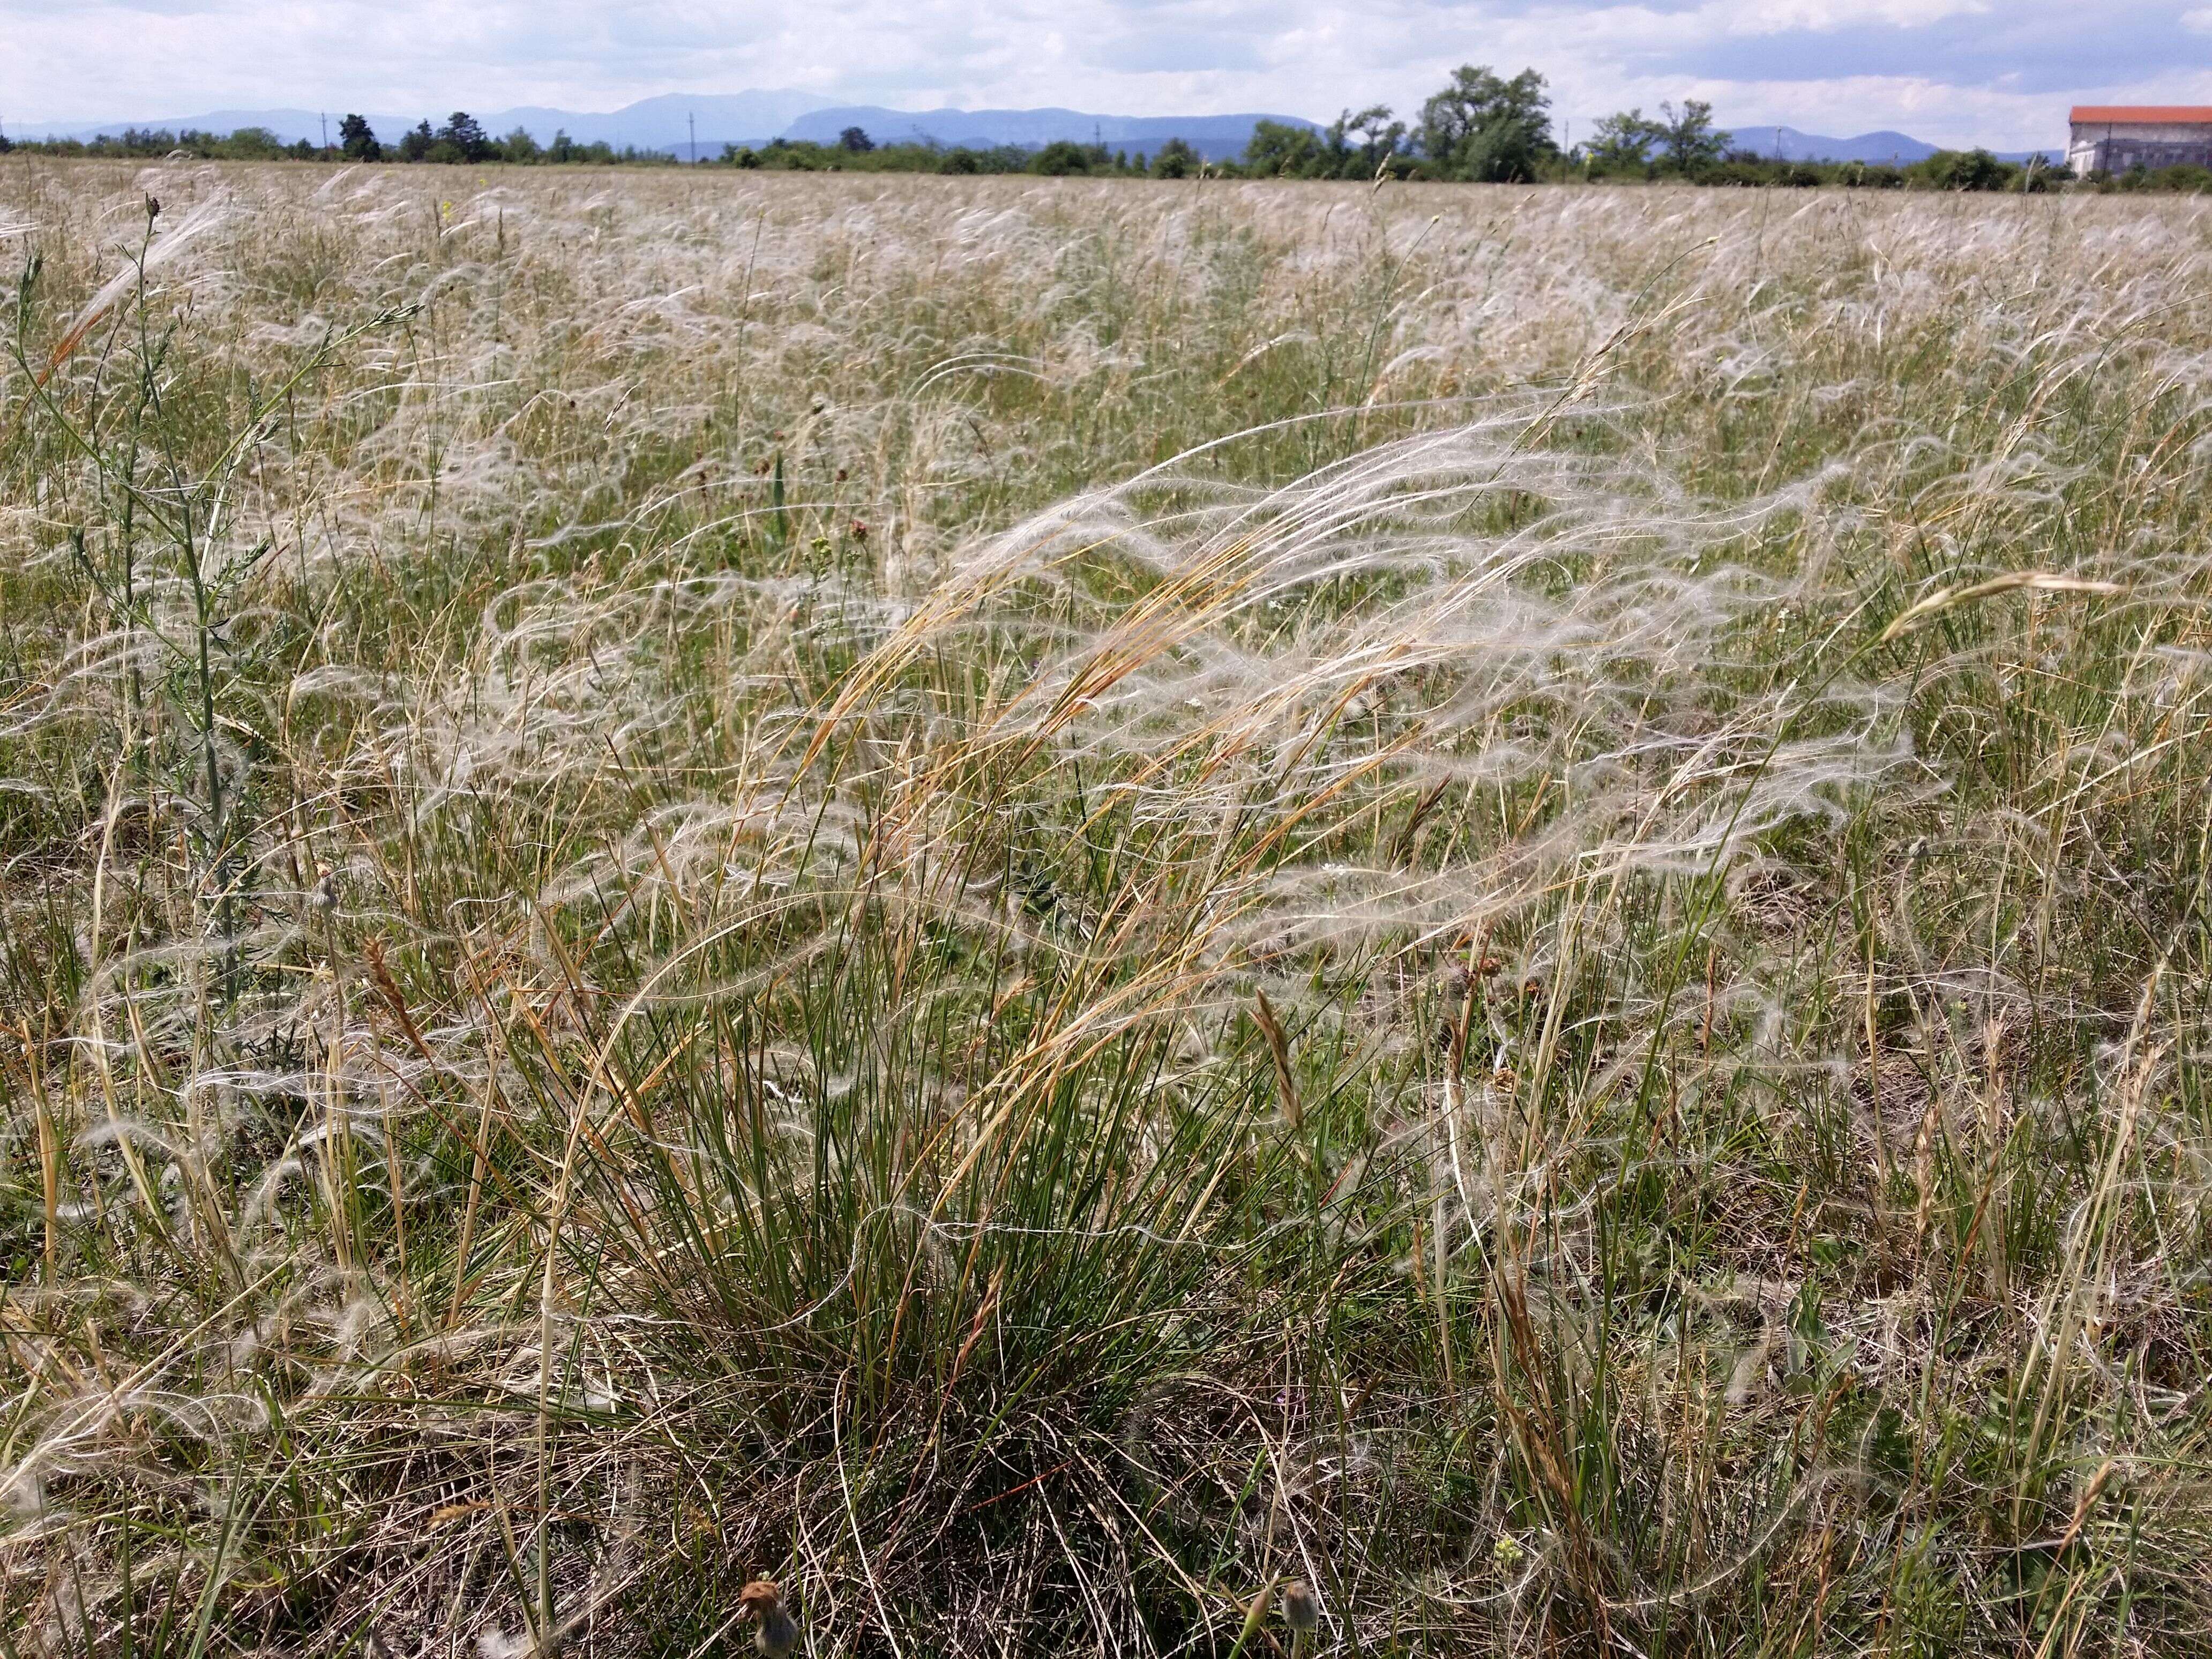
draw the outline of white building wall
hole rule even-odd
[[[2101,167],[2116,171],[2132,164],[2134,155],[2142,154],[2147,165],[2159,165],[2159,151],[2169,146],[2190,154],[2164,155],[2165,161],[2190,160],[2203,165],[2212,157],[2212,123],[2167,124],[2166,123],[2075,123],[2069,149],[2069,164],[2077,174]]]

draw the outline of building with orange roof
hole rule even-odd
[[[2094,172],[2113,173],[2187,164],[2212,168],[2212,106],[2075,106],[2071,111],[2068,163],[2078,177]]]

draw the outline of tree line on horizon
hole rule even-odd
[[[945,145],[927,139],[879,144],[859,126],[846,127],[836,143],[776,138],[758,146],[727,143],[709,164],[747,169],[1194,179],[1199,177],[1513,183],[1668,180],[1708,185],[2043,191],[2074,177],[2064,167],[2002,161],[1987,150],[1944,151],[1908,165],[1784,160],[1737,146],[1702,100],[1662,103],[1656,118],[1634,107],[1600,119],[1586,142],[1566,149],[1553,136],[1547,80],[1532,67],[1507,78],[1482,65],[1462,65],[1409,122],[1382,104],[1345,112],[1326,127],[1260,120],[1238,161],[1209,161],[1179,137],[1147,154],[1061,139],[1039,147]],[[455,112],[440,126],[425,119],[387,145],[358,112],[343,117],[336,144],[286,143],[265,129],[245,126],[227,135],[127,127],[119,139],[12,141],[0,134],[0,154],[15,149],[52,155],[155,156],[183,153],[199,159],[462,164],[679,166],[671,150],[577,141],[562,131],[544,144],[522,127],[495,138],[467,112]],[[2116,179],[2094,173],[2088,181],[2103,189],[2212,190],[2212,171],[2185,166]]]
[[[382,143],[364,116],[348,112],[338,124],[337,143],[319,145],[304,138],[289,143],[266,128],[248,125],[222,135],[192,130],[126,127],[118,137],[103,134],[90,139],[10,140],[0,133],[0,155],[16,150],[48,155],[136,158],[183,155],[200,160],[428,162],[447,164],[532,163],[677,166],[678,159],[665,150],[612,146],[600,141],[580,142],[560,131],[550,144],[542,145],[520,126],[502,138],[495,138],[467,112],[457,112],[438,127],[426,118],[392,144]]]

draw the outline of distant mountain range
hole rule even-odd
[[[701,157],[717,156],[725,143],[762,144],[776,137],[834,143],[846,127],[860,126],[878,143],[927,138],[945,145],[1039,147],[1062,139],[1150,151],[1179,136],[1211,161],[1241,155],[1257,121],[1266,118],[1307,127],[1316,125],[1298,117],[1238,114],[1181,117],[1128,117],[1060,109],[908,112],[873,106],[839,106],[805,93],[771,90],[725,94],[663,94],[605,114],[529,106],[472,113],[494,137],[523,127],[543,144],[563,130],[574,139],[687,155],[695,137]],[[266,128],[283,142],[324,142],[325,127],[335,143],[340,111],[216,110],[199,115],[43,124],[16,130],[14,137],[86,138],[131,127],[225,133],[249,125]],[[426,116],[368,113],[367,118],[380,139],[390,144]],[[434,125],[443,124],[450,112],[428,112]]]
[[[1809,133],[1785,125],[1739,127],[1732,130],[1733,147],[1785,161],[1863,161],[1870,164],[1908,164],[1936,155],[1940,148],[1898,131],[1883,129],[1844,139]],[[2037,155],[2047,161],[2063,161],[2063,150],[1996,152],[2001,160],[2021,162]]]
[[[1061,139],[1148,153],[1178,137],[1210,161],[1241,156],[1258,121],[1268,120],[1305,128],[1318,125],[1298,117],[1249,113],[1182,117],[1133,117],[1097,114],[1059,108],[908,112],[878,106],[854,106],[813,110],[793,121],[781,135],[794,140],[835,143],[844,129],[858,125],[878,143],[927,139],[942,144],[984,148],[1010,144],[1036,149]]]
[[[690,143],[694,122],[702,155],[717,155],[723,141],[759,141],[782,131],[793,119],[832,101],[803,93],[773,90],[722,94],[672,94],[650,98],[611,112],[576,112],[535,106],[471,112],[489,133],[501,137],[521,126],[544,143],[562,129],[579,142],[679,151]],[[335,143],[342,110],[218,110],[197,115],[43,124],[16,129],[13,137],[88,138],[100,133],[119,135],[126,127],[198,131],[222,135],[247,125],[266,128],[283,142],[323,142],[326,122],[330,141]],[[426,112],[408,115],[368,112],[367,118],[382,142],[392,143],[423,118],[441,125],[452,112]]]
[[[576,140],[686,155],[695,140],[701,157],[718,156],[724,143],[762,144],[776,137],[834,143],[845,128],[858,126],[879,143],[927,139],[945,145],[1039,147],[1062,139],[1152,153],[1170,138],[1181,137],[1211,161],[1238,156],[1261,119],[1311,128],[1318,124],[1294,116],[1249,113],[1135,118],[1059,108],[903,111],[874,106],[842,106],[811,94],[790,90],[750,90],[732,94],[672,94],[653,97],[606,113],[529,106],[475,113],[485,130],[499,137],[521,126],[543,144],[562,130]],[[335,138],[340,111],[218,110],[194,116],[52,123],[20,129],[13,136],[87,138],[132,127],[226,133],[244,126],[264,126],[285,143]],[[1785,160],[1910,163],[1936,153],[1937,146],[1887,129],[1839,139],[1780,125],[1733,129],[1735,146]],[[426,115],[370,114],[368,118],[380,138],[390,143]],[[2034,155],[2063,161],[2063,151],[1998,152],[2003,160],[2023,161]],[[426,112],[434,126],[447,118],[449,112]]]

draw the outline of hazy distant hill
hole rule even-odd
[[[1152,153],[1171,138],[1180,137],[1211,161],[1241,155],[1258,120],[1271,120],[1306,128],[1317,125],[1299,117],[1253,113],[1175,117],[1126,117],[1057,108],[906,112],[880,106],[854,106],[817,109],[794,119],[782,135],[793,139],[833,143],[846,127],[859,126],[878,143],[929,139],[945,145],[1039,147],[1060,139]]]
[[[1241,155],[1257,120],[1269,119],[1308,128],[1316,125],[1300,117],[1249,113],[1135,118],[1059,108],[902,111],[876,106],[839,106],[805,92],[771,89],[724,94],[669,94],[647,99],[611,112],[579,112],[535,106],[471,112],[495,137],[522,126],[544,143],[562,130],[577,140],[684,153],[695,131],[701,155],[716,156],[724,143],[759,143],[775,136],[833,143],[846,127],[859,126],[878,143],[927,138],[948,145],[1038,147],[1061,138],[1152,154],[1170,138],[1181,137],[1212,161]],[[325,112],[295,109],[216,110],[197,115],[35,124],[13,130],[15,137],[89,137],[135,126],[226,133],[244,126],[264,126],[285,142],[324,140]],[[1735,145],[1781,159],[1910,163],[1933,155],[1937,146],[1887,129],[1840,139],[1781,125],[1734,128]],[[390,143],[426,116],[438,125],[451,113],[443,110],[409,115],[369,114],[379,137]],[[2063,152],[1998,152],[2005,160],[2024,160],[2033,153],[2063,160]],[[341,110],[327,112],[327,132],[334,140]]]
[[[684,152],[692,138],[691,118],[702,155],[715,156],[725,142],[760,143],[776,136],[834,143],[845,128],[859,125],[880,143],[927,137],[948,145],[1038,147],[1061,138],[1152,152],[1171,137],[1182,137],[1210,160],[1240,155],[1261,118],[1310,126],[1302,117],[1240,114],[1179,117],[1128,117],[1058,109],[906,112],[879,106],[837,106],[803,92],[755,90],[733,94],[659,95],[606,114],[531,106],[471,113],[495,137],[522,126],[544,143],[562,130],[577,140]],[[292,109],[215,111],[198,115],[52,123],[19,129],[15,136],[89,138],[100,133],[119,135],[126,127],[188,129],[222,134],[246,126],[266,127],[283,141],[324,142],[323,112]],[[425,116],[370,113],[371,126],[389,144]],[[341,111],[328,112],[328,131],[334,141]],[[425,112],[435,125],[451,112]]]
[[[783,131],[795,118],[830,101],[813,94],[785,90],[751,90],[732,94],[670,94],[647,99],[611,112],[577,112],[532,106],[471,112],[490,133],[500,137],[520,125],[544,143],[561,129],[580,142],[604,141],[615,146],[679,150],[690,140],[686,117],[695,117],[702,155],[716,155],[724,141],[758,141]],[[42,124],[15,130],[14,136],[88,138],[99,133],[118,134],[127,126],[196,130],[222,134],[246,126],[265,126],[283,141],[323,142],[323,112],[289,109],[216,111],[198,115]],[[452,112],[440,109],[406,115],[369,113],[368,118],[380,139],[390,143],[426,116],[435,126]],[[327,112],[330,135],[335,142],[341,110]]]
[[[609,114],[524,107],[481,118],[488,131],[499,135],[521,125],[542,143],[550,140],[556,129],[563,129],[580,143],[603,140],[613,145],[677,149],[689,143],[688,117],[694,117],[702,155],[716,155],[723,142],[755,140],[782,131],[796,118],[829,101],[811,94],[784,90],[752,90],[732,94],[668,94],[644,100]]]
[[[1939,147],[1894,131],[1881,130],[1844,139],[1805,132],[1792,127],[1771,125],[1733,128],[1734,146],[1786,161],[1856,161],[1874,164],[1910,164],[1936,154]],[[2063,151],[1998,151],[2001,159],[2017,161],[2039,155],[2047,160],[2063,160]]]

